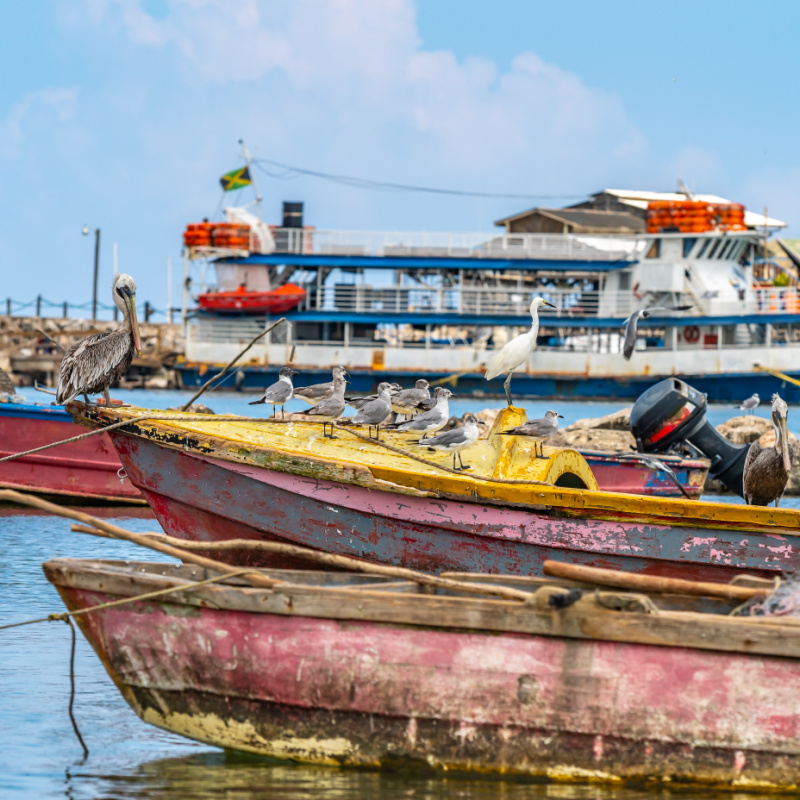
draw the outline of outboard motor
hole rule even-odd
[[[630,416],[630,428],[640,452],[655,453],[664,453],[682,441],[686,441],[711,460],[710,475],[724,484],[731,491],[743,497],[743,471],[749,445],[737,445],[730,442],[717,431],[706,418],[706,396],[683,381],[672,378],[659,382],[643,393],[635,403]]]

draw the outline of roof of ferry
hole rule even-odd
[[[658,192],[634,190],[610,189],[606,189],[594,194],[593,197],[604,194],[612,195],[622,203],[638,209],[645,210],[649,201],[682,201],[687,199],[687,195],[683,193],[671,192]],[[745,210],[745,223],[748,228],[764,228],[765,218],[763,214],[747,210]],[[695,194],[695,198],[701,201],[716,204],[727,204],[733,202],[725,198],[716,195],[706,194]],[[766,217],[767,228],[786,228],[788,223],[774,218]]]

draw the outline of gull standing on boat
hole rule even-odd
[[[760,404],[760,398],[758,394],[754,393],[753,395],[745,400],[739,405],[736,407],[740,410],[744,410],[748,411],[752,414],[755,410]]]
[[[370,394],[372,395],[358,396],[353,395],[344,397],[347,405],[358,411],[365,405],[377,399],[379,394]],[[390,386],[390,397],[401,391],[400,385],[396,383],[392,383]]]
[[[396,430],[422,432],[424,441],[428,434],[438,431],[445,426],[450,417],[448,400],[453,394],[450,390],[443,387],[437,387],[434,393],[436,404],[431,410],[418,414],[411,419],[395,426]]]
[[[640,319],[647,319],[655,314],[673,311],[684,311],[689,310],[694,306],[690,305],[685,305],[676,307],[659,307],[655,306],[635,311],[625,320],[622,326],[623,334],[623,355],[626,360],[630,360],[635,347],[638,329],[638,323]]]
[[[543,440],[550,437],[558,431],[558,419],[564,417],[553,410],[547,410],[544,418],[531,420],[516,427],[505,431],[500,432],[504,435],[514,435],[530,437],[539,440],[540,453],[536,449],[536,441],[534,444],[534,456],[544,458],[543,449]]]
[[[305,387],[294,388],[293,392],[293,396],[301,399],[311,405],[317,404],[331,397],[333,393],[337,377],[344,379],[347,375],[344,367],[336,366],[332,369],[333,377],[332,381]]]
[[[376,439],[379,439],[379,431],[380,425],[388,419],[392,412],[390,391],[391,389],[391,384],[387,382],[381,382],[378,387],[378,394],[377,398],[363,405],[356,415],[347,421],[349,424],[367,425],[369,429],[369,436],[372,437],[372,427],[376,428]]]
[[[323,422],[323,437],[332,439],[339,438],[333,435],[333,423],[342,417],[346,407],[344,396],[346,385],[344,368],[335,367],[334,374],[332,394],[311,408],[298,413],[315,420]],[[327,423],[331,424],[331,435],[326,434]]]
[[[469,464],[464,465],[460,452],[470,447],[479,439],[478,420],[474,414],[467,414],[464,420],[464,425],[439,434],[434,437],[420,441],[419,445],[427,447],[432,451],[437,450],[453,453],[453,469],[461,471],[471,468]],[[456,453],[458,457],[460,466],[456,467]]]
[[[407,417],[417,413],[420,409],[420,404],[430,399],[430,386],[427,380],[423,379],[418,379],[414,388],[407,389],[400,392],[393,396],[391,402],[392,410]]]
[[[284,405],[293,397],[293,391],[292,376],[300,374],[299,372],[288,367],[282,367],[279,373],[279,380],[266,389],[261,399],[249,403],[249,405],[262,404],[271,404],[273,408],[273,417],[276,416],[276,406],[280,406],[282,410],[282,420],[284,417]]]
[[[90,336],[74,344],[66,353],[61,363],[55,403],[60,405],[68,403],[81,393],[89,404],[88,395],[103,391],[107,406],[110,402],[108,387],[126,374],[135,354],[141,353],[141,343],[135,305],[136,285],[131,275],[122,273],[114,276],[112,284],[113,301],[123,314],[123,321],[116,330],[104,332]]]
[[[535,297],[530,306],[530,312],[532,319],[532,324],[529,331],[510,340],[490,359],[485,375],[486,380],[491,380],[500,375],[508,373],[504,386],[508,407],[512,407],[512,401],[510,391],[510,386],[513,370],[525,363],[529,355],[536,347],[539,325],[538,308],[543,305],[555,308],[553,304],[546,301],[541,297]]]
[[[748,505],[768,506],[773,500],[777,507],[787,484],[792,462],[792,451],[789,445],[787,427],[788,405],[777,393],[773,395],[771,414],[776,437],[774,446],[764,448],[756,440],[752,443],[746,457],[743,473],[743,481],[744,497]]]

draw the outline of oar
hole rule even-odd
[[[662,593],[717,597],[728,600],[741,602],[756,597],[761,597],[771,594],[773,589],[751,588],[727,584],[660,577],[560,562],[549,560],[543,563],[543,570],[546,575],[574,581],[648,593]]]

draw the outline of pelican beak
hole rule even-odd
[[[135,294],[126,294],[124,301],[128,309],[130,317],[131,331],[134,342],[134,346],[138,356],[141,352],[141,341],[136,309]]]
[[[553,304],[546,301],[543,301],[543,305],[556,309],[557,307],[557,306]]]
[[[781,444],[781,450],[783,462],[783,466],[786,472],[789,473],[791,469],[791,459],[790,452],[787,429],[787,419],[784,417],[779,417],[779,424]]]

